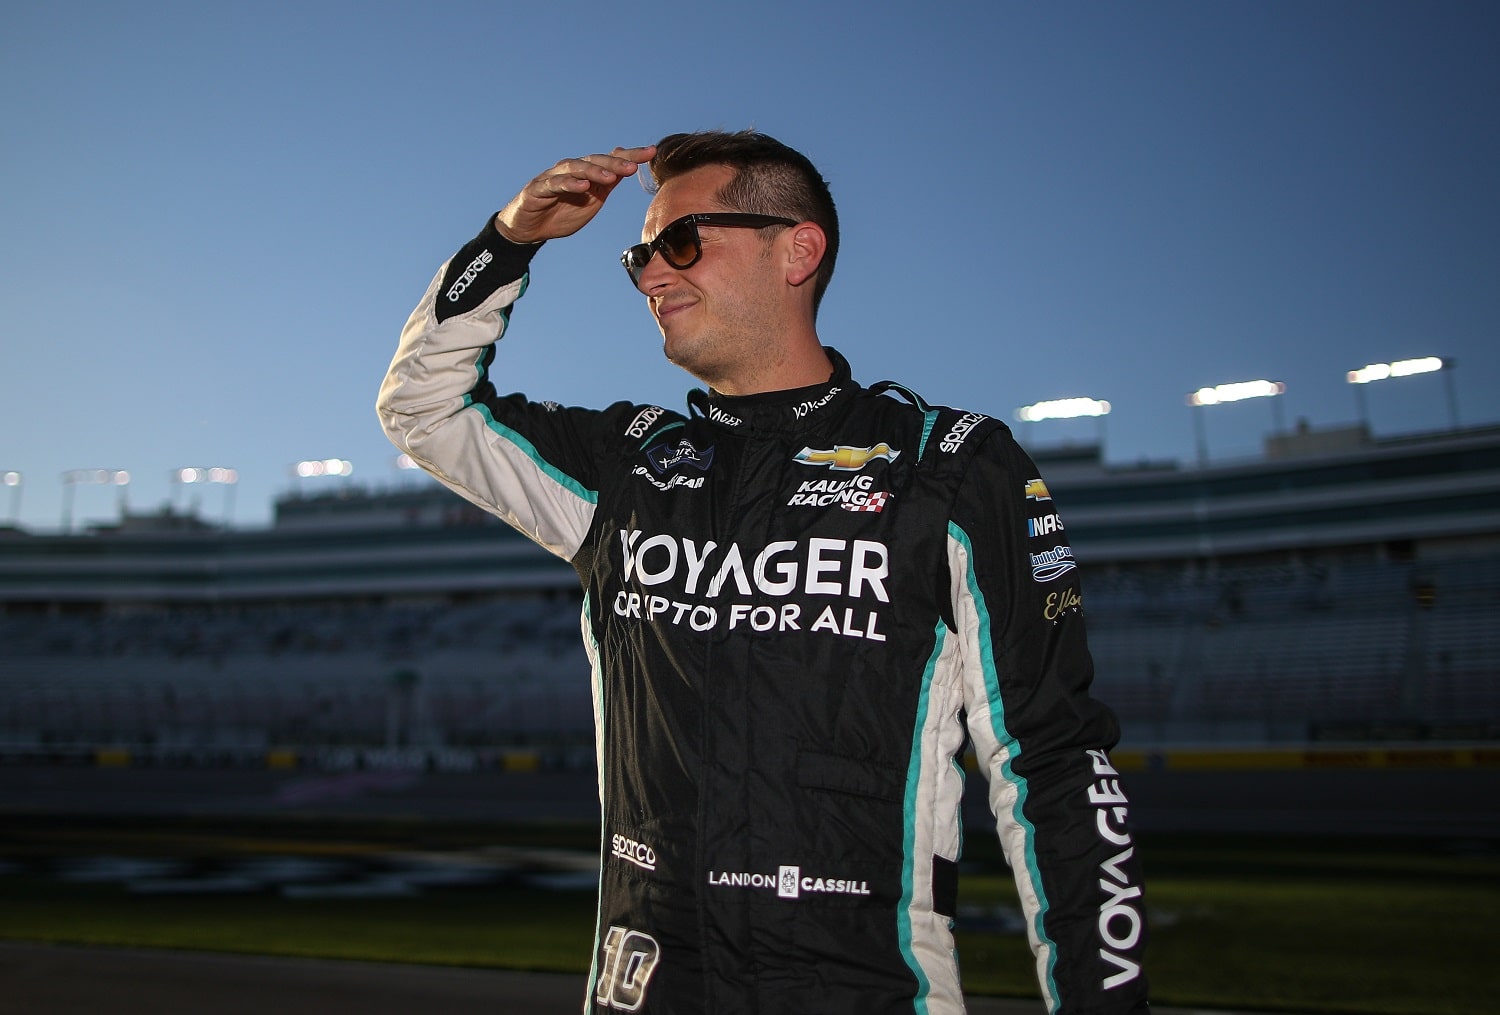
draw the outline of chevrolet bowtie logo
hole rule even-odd
[[[1025,496],[1030,499],[1039,500],[1050,500],[1050,493],[1044,481],[1039,478],[1029,479],[1025,484]]]
[[[873,447],[861,448],[845,446],[836,446],[832,449],[822,450],[806,447],[794,457],[795,461],[808,465],[826,467],[835,471],[857,471],[873,460],[880,459],[894,461],[901,452],[893,450],[884,442]]]

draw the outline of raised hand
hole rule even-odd
[[[616,148],[609,154],[595,154],[561,161],[529,182],[496,216],[496,229],[512,242],[531,243],[571,235],[583,227],[595,216],[618,183],[637,172],[639,166],[649,161],[655,152],[655,145],[632,148]]]

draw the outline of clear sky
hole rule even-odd
[[[1108,462],[1194,458],[1192,411],[1200,411],[1214,459],[1253,455],[1276,417],[1265,400],[1190,411],[1183,397],[1200,386],[1267,377],[1287,383],[1281,417],[1322,427],[1354,422],[1358,408],[1344,372],[1370,362],[1425,355],[1455,357],[1455,398],[1463,424],[1500,421],[1500,4],[1489,2],[849,2],[663,3],[93,2],[9,0],[0,16],[0,469],[22,472],[19,523],[45,532],[60,526],[65,469],[129,469],[131,510],[198,504],[210,519],[267,525],[275,496],[344,480],[294,480],[298,459],[347,458],[364,485],[400,482],[372,404],[400,328],[438,266],[528,179],[562,157],[648,142],[680,129],[757,127],[806,152],[830,180],[842,217],[844,249],[819,322],[822,339],[850,357],[858,380],[899,379],[929,399],[1006,417],[1030,401],[1084,395],[1114,404],[1103,430]],[[659,335],[616,258],[638,235],[648,196],[628,183],[587,231],[542,250],[496,367],[498,386],[570,404],[601,405],[622,397],[679,405],[692,380],[662,359]],[[1435,374],[1371,386],[1368,413],[1377,435],[1447,427],[1451,413],[1444,380]],[[222,488],[193,491],[169,479],[180,466],[232,466],[241,476],[232,503]],[[1095,438],[1094,420],[1016,425],[1025,445]],[[74,487],[74,525],[116,517],[115,490]],[[14,492],[0,488],[0,525],[12,519]]]

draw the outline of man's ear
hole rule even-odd
[[[813,277],[820,266],[827,247],[827,238],[821,227],[810,221],[803,221],[788,231],[790,236],[787,276],[787,281],[794,286],[800,285]]]

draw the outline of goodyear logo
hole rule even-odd
[[[1044,481],[1039,478],[1034,478],[1027,481],[1024,488],[1025,495],[1028,499],[1039,500],[1051,500],[1050,493]]]
[[[794,461],[807,465],[825,467],[835,471],[857,471],[873,460],[881,459],[893,462],[901,453],[890,448],[888,444],[882,442],[872,447],[859,448],[840,445],[828,450],[822,450],[805,447],[794,457]]]

